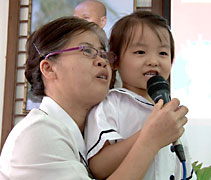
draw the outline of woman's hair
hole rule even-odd
[[[157,27],[161,27],[166,29],[168,31],[170,39],[171,57],[171,62],[173,62],[174,56],[174,41],[170,28],[166,19],[161,16],[158,15],[148,11],[143,11],[139,10],[129,15],[125,16],[116,22],[112,28],[110,39],[109,41],[110,51],[116,54],[117,58],[113,66],[112,79],[111,83],[110,88],[113,88],[116,78],[116,70],[113,69],[119,64],[120,57],[122,53],[123,55],[125,51],[130,43],[133,39],[138,26],[142,25],[142,30],[145,24],[151,28],[153,32],[157,35],[161,42],[161,39],[159,31],[158,33]]]
[[[48,53],[60,50],[62,50],[68,42],[70,42],[72,37],[86,31],[91,31],[95,33],[99,38],[102,47],[106,49],[107,40],[102,31],[95,23],[91,22],[75,17],[65,17],[59,18],[43,26],[37,30],[33,32],[27,41],[26,47],[27,55],[25,74],[26,79],[27,79],[31,86],[31,90],[33,94],[40,97],[45,96],[45,89],[42,77],[42,74],[40,70],[40,63],[45,57]],[[59,55],[49,57],[50,60],[56,60]]]

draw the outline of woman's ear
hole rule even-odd
[[[45,77],[47,79],[54,79],[56,78],[56,74],[55,69],[53,65],[54,65],[54,62],[50,61],[46,59],[45,59],[41,61],[40,64],[40,70],[42,73],[43,77]]]

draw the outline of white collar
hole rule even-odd
[[[73,133],[75,140],[75,141],[80,152],[83,156],[86,161],[87,161],[86,156],[86,148],[85,143],[80,130],[76,123],[75,122],[70,116],[67,112],[65,112],[63,108],[56,103],[52,98],[45,96],[47,97],[43,97],[42,103],[40,105],[40,110],[41,110],[54,119],[56,119],[62,122],[70,129],[72,135]]]
[[[133,97],[131,98],[137,101],[153,107],[155,105],[153,104],[149,101],[143,97],[134,92],[129,90],[125,88],[115,88],[113,89],[112,89],[108,92],[117,92],[128,95],[128,96]]]

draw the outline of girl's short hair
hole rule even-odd
[[[107,39],[104,35],[101,29],[95,23],[91,22],[75,17],[69,16],[71,17],[62,17],[52,21],[33,32],[27,41],[26,48],[27,56],[25,72],[25,76],[31,86],[31,90],[34,95],[42,97],[46,95],[45,93],[45,89],[42,77],[42,74],[40,70],[40,63],[45,57],[48,53],[60,50],[65,47],[66,44],[71,41],[71,38],[79,34],[87,31],[91,31],[95,33],[99,38],[101,44],[104,49],[106,49]],[[50,60],[56,60],[59,55],[50,56]]]
[[[170,39],[171,57],[171,62],[173,62],[175,50],[174,47],[174,39],[167,21],[164,17],[161,16],[148,11],[144,11],[138,10],[131,14],[123,17],[115,23],[113,27],[112,28],[111,34],[109,42],[110,51],[116,54],[117,57],[115,63],[111,66],[116,67],[119,63],[120,56],[124,53],[124,52],[127,48],[130,42],[132,41],[138,26],[142,25],[142,29],[145,24],[151,28],[155,33],[161,41],[161,38],[159,32],[157,31],[157,27],[161,27],[166,29],[168,31]],[[114,88],[116,70],[113,69],[112,78],[110,88]]]

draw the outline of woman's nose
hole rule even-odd
[[[107,61],[102,58],[99,58],[99,57],[95,59],[94,64],[96,66],[100,66],[104,68],[107,66]]]

